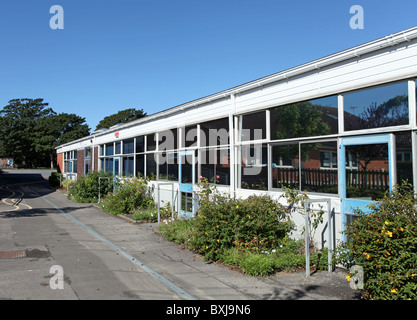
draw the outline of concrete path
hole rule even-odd
[[[201,256],[163,239],[157,232],[157,224],[133,224],[123,219],[109,215],[91,204],[77,204],[67,199],[65,195],[54,191],[41,179],[25,177],[20,173],[6,172],[0,175],[0,228],[0,252],[24,251],[27,256],[13,259],[0,257],[0,299],[124,299],[165,300],[196,299],[213,300],[316,300],[353,299],[357,298],[345,279],[345,273],[340,271],[332,273],[320,272],[306,278],[304,272],[287,274],[283,273],[268,277],[252,277],[239,273],[219,264],[206,262]],[[63,269],[64,289],[52,290],[50,281],[55,275],[50,273],[50,268],[57,265]]]

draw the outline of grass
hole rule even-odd
[[[305,255],[301,253],[304,242],[300,240],[285,239],[280,247],[266,251],[256,253],[252,253],[244,250],[233,247],[224,250],[220,256],[219,262],[229,266],[234,269],[238,269],[247,274],[253,276],[267,276],[279,271],[294,271],[305,268]],[[169,241],[187,245],[194,231],[194,226],[193,219],[185,220],[180,219],[167,223],[161,223],[158,228],[158,232]],[[310,255],[310,259],[311,265],[315,265],[317,270],[327,270],[327,248],[321,251]],[[192,250],[194,248],[188,247]]]

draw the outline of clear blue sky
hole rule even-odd
[[[278,72],[376,39],[417,25],[417,0],[373,0],[302,0],[285,1],[275,0],[109,0],[104,1],[88,0],[0,0],[0,109],[14,98],[43,98],[57,112],[74,113],[85,118],[91,129],[95,129],[98,122],[106,116],[127,108],[142,108],[150,114]],[[61,5],[64,10],[64,30],[52,30],[48,24],[53,15],[48,12],[52,5]],[[364,10],[364,30],[350,29],[351,5],[360,4]]]

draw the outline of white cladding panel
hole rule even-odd
[[[371,54],[346,61],[305,74],[246,92],[241,93],[236,96],[236,112],[240,114],[266,108],[340,93],[365,87],[415,76],[417,75],[417,42],[415,41],[395,47],[391,47]]]
[[[155,115],[155,119],[151,114],[149,121],[140,120],[132,126],[122,125],[118,131],[116,127],[108,133],[99,135],[94,140],[91,136],[60,148],[56,152],[63,152],[83,148],[92,144],[97,145],[147,134],[204,122],[229,116],[231,113],[240,114],[253,112],[270,107],[336,94],[341,94],[353,90],[357,90],[365,87],[413,77],[417,77],[417,40],[407,42],[386,48],[361,56],[336,63],[326,67],[320,68],[286,79],[236,94],[234,107],[229,93],[234,89],[224,91],[223,98],[213,101],[204,101],[197,105],[182,109],[185,105],[190,106],[192,102]],[[119,132],[119,137],[115,138],[115,132]]]

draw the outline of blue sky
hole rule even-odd
[[[278,72],[412,27],[417,25],[417,2],[413,0],[382,1],[370,0],[281,1],[277,0],[118,0],[97,1],[93,0],[0,0],[0,109],[13,98],[43,98],[57,112],[74,113],[85,118],[91,129],[95,129],[98,122],[106,116],[127,108],[141,108],[150,114]],[[60,5],[64,10],[64,30],[52,30],[48,24],[53,15],[48,12],[52,5]],[[364,10],[364,30],[352,30],[349,23],[353,15],[349,11],[352,5],[361,5]]]

